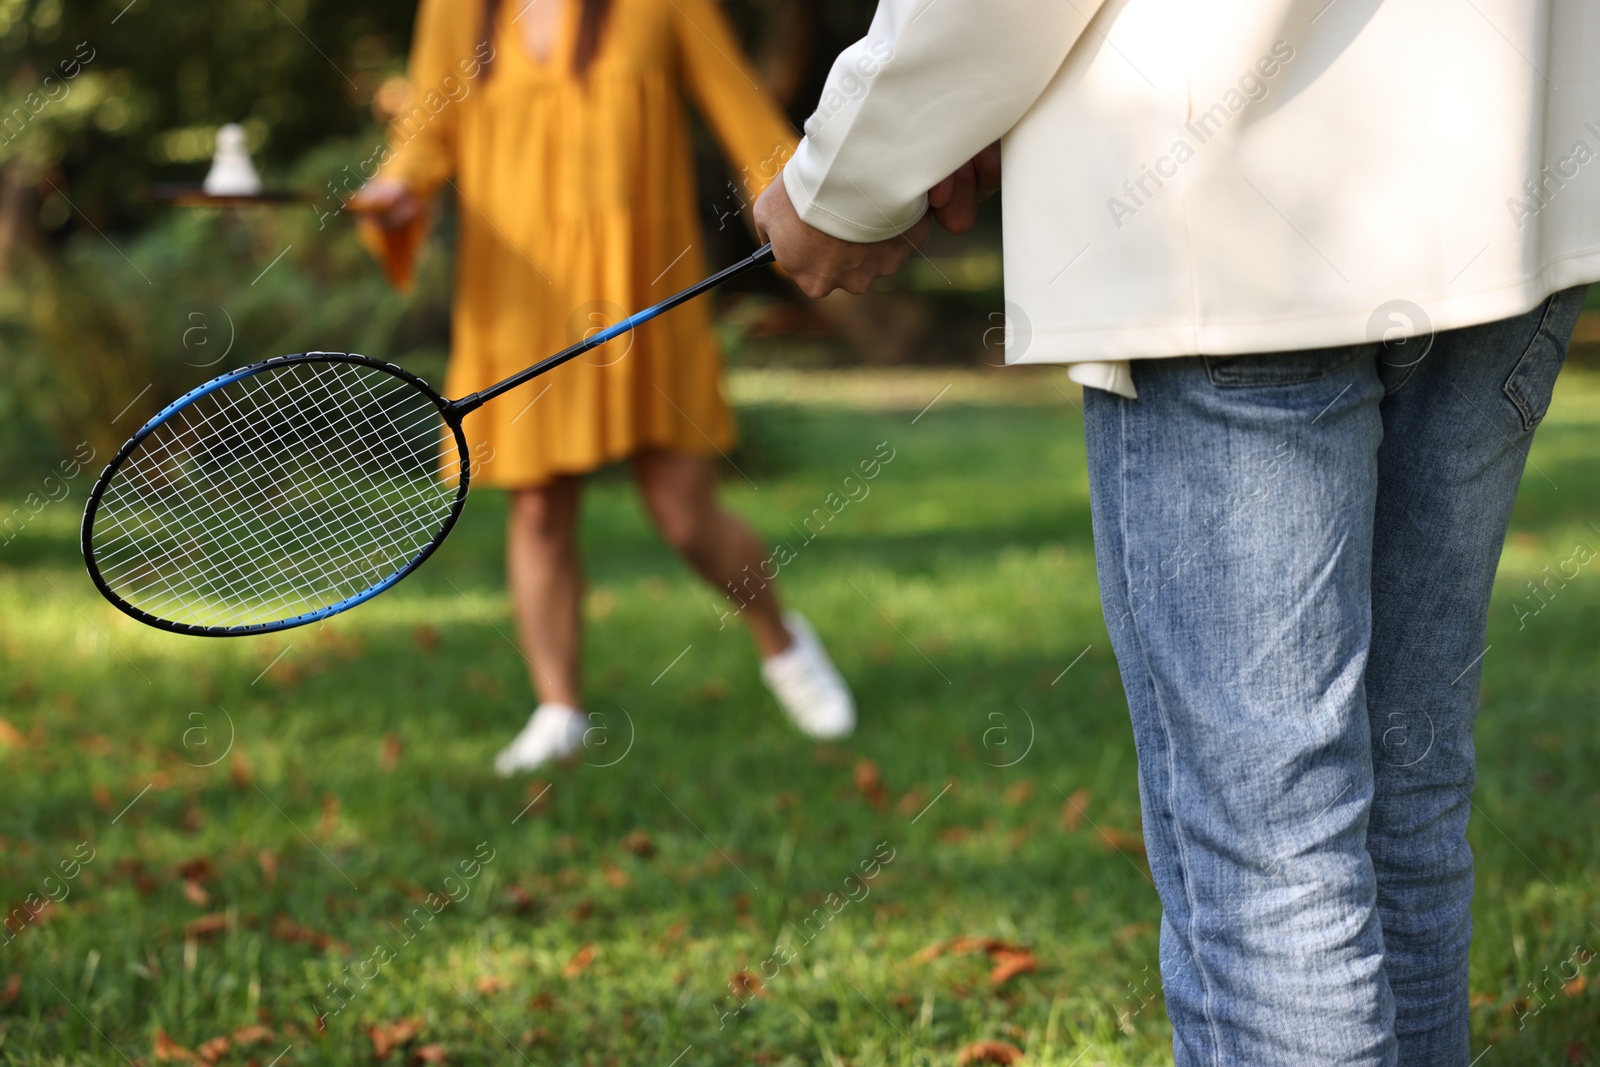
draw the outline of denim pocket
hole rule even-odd
[[[1581,286],[1554,294],[1546,302],[1540,324],[1528,346],[1511,371],[1503,387],[1504,394],[1517,410],[1525,433],[1535,429],[1547,413],[1556,380],[1563,365],[1571,335],[1588,287]]]
[[[1375,355],[1382,345],[1371,343],[1292,351],[1231,356],[1202,356],[1211,385],[1221,388],[1237,388],[1291,385],[1317,381],[1365,357]]]

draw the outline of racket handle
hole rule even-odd
[[[683,290],[585,339],[482,391],[452,402],[449,406],[450,416],[460,418],[488,401],[580,355],[631,331],[646,322],[751,270],[775,262],[775,254],[769,242],[750,256]]]

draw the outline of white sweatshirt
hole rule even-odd
[[[868,35],[842,54],[783,179],[802,220],[841,239],[874,242],[905,230],[926,211],[926,189],[1002,135],[1007,362],[1070,362],[1075,380],[1132,396],[1128,359],[1300,349],[1414,335],[1490,321],[1526,311],[1553,291],[1600,278],[1600,2],[1584,0],[881,0]]]

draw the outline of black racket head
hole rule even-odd
[[[352,353],[313,352],[274,358],[220,376],[182,396],[150,420],[119,450],[91,490],[82,525],[82,548],[90,577],[109,602],[143,623],[169,631],[202,636],[258,635],[316,622],[358,605],[391,587],[421,565],[451,531],[466,500],[471,472],[468,448],[451,405],[420,378],[399,367]]]

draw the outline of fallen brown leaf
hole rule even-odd
[[[153,1055],[158,1062],[198,1062],[199,1058],[194,1052],[175,1043],[165,1034],[164,1030],[158,1028],[155,1035],[153,1050]]]
[[[693,691],[692,698],[698,703],[716,703],[726,698],[729,692],[728,684],[720,679],[714,679],[699,686]]]
[[[115,861],[114,870],[128,879],[132,881],[141,896],[148,896],[159,888],[156,879],[149,874],[139,860],[130,857],[126,857]]]
[[[287,915],[279,914],[273,918],[268,931],[276,939],[287,942],[307,944],[318,950],[326,949],[331,945],[341,944],[328,935],[301,925]]]
[[[589,918],[595,910],[595,902],[591,899],[586,898],[580,901],[570,912],[571,919],[575,922],[580,922]]]
[[[209,1063],[216,1063],[227,1051],[231,1044],[229,1038],[223,1036],[219,1036],[203,1043],[196,1050],[201,1059]]]
[[[901,815],[916,815],[926,806],[926,792],[920,787],[914,787],[897,802],[896,811]]]
[[[1025,803],[1033,797],[1034,789],[1031,780],[1023,779],[1006,789],[1003,795],[1004,802],[1012,806],[1018,806]]]
[[[1005,953],[1023,952],[1028,950],[1001,939],[976,935],[961,935],[951,941],[949,951],[954,954],[962,954],[974,952],[983,952],[993,956]]]
[[[1020,1063],[1024,1055],[1020,1049],[1008,1043],[999,1041],[980,1041],[967,1045],[958,1052],[958,1065],[991,1064],[1008,1065]]]
[[[1112,827],[1102,827],[1099,831],[1101,838],[1108,847],[1117,851],[1142,857],[1146,855],[1146,848],[1141,834],[1122,830]]]
[[[442,1045],[435,1043],[421,1046],[411,1052],[410,1063],[414,1065],[427,1063],[434,1064],[446,1062],[446,1053]]]
[[[912,956],[909,962],[916,964],[924,964],[943,954],[960,955],[976,952],[984,952],[993,958],[1007,954],[1028,953],[1027,949],[1000,939],[978,935],[961,935],[954,938],[932,943]]]
[[[621,843],[622,850],[644,859],[649,859],[656,854],[657,848],[648,834],[641,830],[634,830],[624,837]]]
[[[563,967],[563,975],[569,979],[577,977],[592,964],[598,953],[598,949],[595,944],[591,943],[583,946],[575,953]]]
[[[436,652],[440,643],[440,636],[438,630],[431,625],[425,623],[416,626],[413,632],[413,639],[417,647],[426,654],[432,654]]]
[[[475,987],[479,993],[486,995],[492,995],[509,987],[510,983],[496,976],[490,975],[481,975],[474,983]]]
[[[318,835],[324,837],[331,836],[337,829],[340,812],[340,802],[338,797],[331,792],[324,792],[322,799],[322,812],[318,827]]]
[[[263,849],[258,852],[257,858],[263,881],[268,886],[275,884],[278,876],[278,859],[273,852]]]
[[[1564,995],[1568,997],[1575,997],[1580,995],[1585,991],[1587,984],[1587,977],[1583,975],[1579,975],[1564,983],[1563,988]]]
[[[748,1000],[752,996],[765,996],[765,983],[760,977],[746,970],[741,970],[733,975],[728,982],[728,986],[740,1001]]]
[[[209,894],[199,881],[186,877],[182,882],[182,891],[185,898],[198,907],[205,907],[209,905],[210,899]]]
[[[381,744],[379,760],[381,768],[386,771],[393,771],[400,763],[403,753],[403,741],[399,735],[392,733],[386,735]]]
[[[231,753],[230,764],[230,777],[235,787],[242,790],[251,786],[253,782],[253,770],[243,750],[237,748]]]
[[[813,747],[813,760],[819,764],[843,766],[849,764],[849,754],[843,749],[833,744],[820,744]]]
[[[233,1033],[232,1037],[235,1044],[240,1047],[247,1047],[272,1041],[277,1036],[272,1029],[259,1024],[250,1024],[240,1028]]]
[[[0,718],[0,745],[14,749],[23,749],[27,747],[27,738],[15,727],[4,718]]]
[[[178,865],[176,869],[178,876],[184,879],[202,882],[212,879],[215,875],[215,868],[212,862],[208,857],[200,856],[185,861]]]
[[[949,826],[940,830],[938,836],[941,840],[951,843],[961,843],[969,839],[972,835],[972,831],[966,827],[958,826]]]
[[[863,758],[856,763],[854,769],[854,779],[857,790],[872,806],[881,810],[888,804],[888,796],[878,765],[872,760]]]
[[[674,922],[664,933],[658,944],[658,948],[664,950],[682,940],[687,928],[687,923],[681,919]]]
[[[625,871],[608,862],[601,865],[602,876],[608,884],[617,889],[626,888],[631,882]]]
[[[95,804],[103,811],[108,813],[114,810],[114,800],[108,788],[102,784],[97,783],[90,787],[91,797]]]
[[[990,974],[990,984],[995,987],[1001,986],[1019,974],[1036,972],[1038,968],[1037,960],[1028,950],[998,952],[990,954],[995,963]]]
[[[422,1031],[424,1021],[420,1018],[411,1018],[375,1024],[367,1028],[368,1034],[373,1046],[375,1058],[381,1060],[385,1059],[395,1050],[410,1044]]]
[[[1581,1065],[1591,1063],[1589,1045],[1584,1041],[1580,1039],[1571,1043],[1567,1049],[1567,1059],[1570,1064]]]
[[[1091,797],[1091,792],[1085,788],[1078,788],[1064,801],[1060,814],[1060,826],[1064,831],[1075,832],[1082,826]]]
[[[221,912],[204,915],[190,922],[186,927],[186,932],[190,937],[201,938],[209,938],[227,929],[228,922],[226,914]]]
[[[504,891],[503,897],[509,907],[517,913],[524,913],[533,909],[537,902],[535,896],[527,889],[519,884],[513,884]]]
[[[0,1006],[8,1005],[16,1001],[20,993],[22,979],[20,973],[12,973],[0,987]]]

